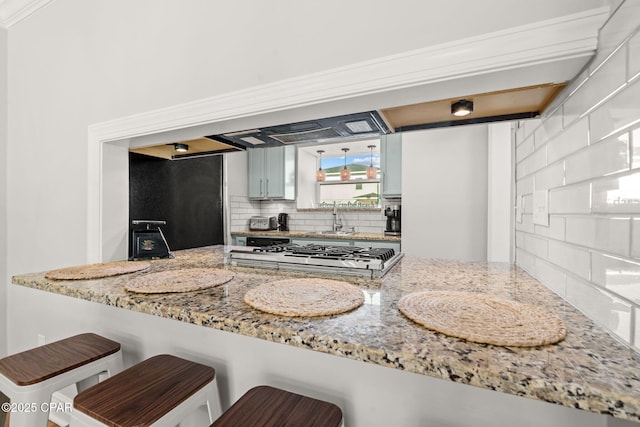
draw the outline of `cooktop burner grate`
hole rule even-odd
[[[402,253],[397,253],[391,248],[382,248],[312,244],[302,245],[288,243],[257,247],[237,248],[230,251],[225,261],[233,264],[266,268],[286,269],[304,271],[314,271],[335,274],[343,274],[367,277],[381,277],[395,265],[402,256]]]
[[[396,252],[390,248],[366,248],[351,246],[341,246],[310,244],[306,245],[286,244],[278,244],[274,245],[254,248],[253,252],[282,253],[280,252],[301,256],[305,256],[322,258],[355,259],[378,259],[384,261],[391,259]]]

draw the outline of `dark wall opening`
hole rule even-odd
[[[178,250],[224,243],[223,226],[222,182],[222,156],[218,155],[172,161],[129,152],[129,210],[130,228],[132,220],[164,220],[168,223],[161,227],[170,249]],[[131,242],[129,242],[129,256],[132,254]]]

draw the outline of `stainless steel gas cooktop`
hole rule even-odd
[[[229,251],[225,260],[232,265],[247,266],[300,271],[319,272],[375,278],[384,276],[402,257],[402,253],[397,253],[391,248],[368,248],[349,246],[335,246],[316,244],[303,245],[289,244],[282,244],[260,247],[235,248]]]

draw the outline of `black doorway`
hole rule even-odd
[[[177,250],[220,244],[224,243],[223,224],[222,179],[223,175],[222,155],[218,155],[180,160],[167,160],[129,152],[129,223],[131,228],[131,220],[166,220],[167,224],[161,227],[170,249]],[[129,257],[133,253],[130,241],[129,246]]]

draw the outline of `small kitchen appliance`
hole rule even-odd
[[[386,222],[385,235],[392,235],[397,236],[401,235],[401,205],[388,205],[385,209]]]
[[[280,213],[278,216],[278,230],[281,231],[289,231],[289,218],[287,213]]]
[[[225,262],[234,266],[245,266],[271,269],[310,272],[317,272],[335,275],[349,275],[367,278],[378,278],[383,276],[402,258],[403,254],[395,252],[393,248],[371,248],[348,246],[337,246],[322,244],[311,244],[303,245],[283,243],[260,247],[233,248],[225,256]]]
[[[274,230],[278,229],[278,225],[276,217],[256,216],[252,216],[249,221],[249,230],[257,230],[261,231]]]
[[[172,256],[170,249],[159,225],[166,225],[166,221],[162,220],[132,220],[132,225],[139,228],[133,228],[131,232],[132,240],[132,247],[131,260],[147,259],[162,258],[168,258]]]

